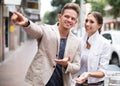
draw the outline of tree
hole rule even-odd
[[[102,15],[106,15],[105,14],[104,8],[106,4],[104,3],[93,2],[92,5],[92,11],[97,11],[102,13]]]
[[[73,0],[52,0],[51,5],[56,9],[51,12],[48,12],[45,14],[43,22],[49,24],[55,24],[57,20],[57,14],[60,13],[61,10],[63,6],[67,3],[71,2]]]
[[[106,1],[104,0],[84,0],[86,4],[87,3],[91,3],[92,11],[97,11],[102,13],[102,15],[105,15],[104,7],[106,6]]]
[[[53,23],[54,25],[56,20],[57,22],[57,18],[54,16],[56,16],[56,12],[52,11],[52,12],[47,11],[44,16],[43,21],[44,23],[53,25]]]
[[[72,2],[73,0],[52,0],[51,4],[56,9],[48,14],[48,15],[46,15],[44,19],[46,19],[47,22],[48,24],[53,24],[56,23],[57,20],[57,14],[60,13],[61,10],[66,3]],[[92,6],[92,11],[98,11],[101,12],[104,15],[105,11],[103,9],[105,5],[105,3],[104,2],[96,1],[96,0],[84,0],[84,3],[91,3]],[[80,4],[80,0],[75,0],[75,3],[77,3]],[[46,16],[48,16],[47,18]],[[49,19],[48,17],[50,17]],[[52,18],[52,21],[51,21]],[[54,16],[53,15],[54,15]],[[45,23],[46,23],[46,22]]]
[[[112,0],[107,0],[108,4],[110,4],[112,7],[111,12],[110,12],[116,20],[117,17],[120,17],[120,0],[114,0],[116,1]]]

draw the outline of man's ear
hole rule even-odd
[[[79,23],[78,17],[75,22],[75,26],[74,24],[75,27],[77,23]]]
[[[60,14],[57,15],[59,22],[60,20],[62,15]]]

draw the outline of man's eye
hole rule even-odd
[[[67,18],[69,18],[69,16],[64,16]]]

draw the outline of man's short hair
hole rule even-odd
[[[78,4],[74,3],[69,3],[65,4],[66,5],[62,8],[61,13],[62,15],[66,9],[71,9],[75,10],[79,17],[80,10],[80,6]]]

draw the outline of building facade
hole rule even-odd
[[[22,27],[17,26],[13,25],[10,19],[12,14],[11,15],[11,11],[17,11],[21,13],[28,18],[34,22],[39,21],[40,21],[40,7],[41,3],[40,5],[40,0],[11,0],[13,1],[9,0],[0,0],[0,62],[2,62],[6,57],[6,53],[7,53],[12,50],[14,51],[15,50],[19,47],[17,46],[21,46],[21,44],[25,42],[29,37],[24,31],[25,30],[21,29]]]

